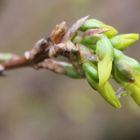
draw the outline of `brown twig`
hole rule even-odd
[[[0,65],[0,72],[17,68],[26,67],[33,67],[37,69],[40,68],[46,68],[58,73],[65,73],[64,71],[66,70],[62,69],[61,62],[57,62],[51,59],[60,55],[65,57],[68,58],[68,59],[76,70],[80,73],[79,70],[79,63],[76,59],[77,62],[73,62],[75,61],[75,57],[77,59],[81,57],[81,53],[83,55],[84,52],[86,57],[93,57],[93,53],[92,55],[89,51],[87,54],[87,51],[83,50],[83,47],[81,47],[81,48],[71,42],[71,38],[75,35],[77,31],[80,27],[87,19],[89,17],[85,17],[80,19],[67,30],[66,22],[62,22],[58,25],[56,25],[55,29],[54,29],[49,37],[45,37],[40,39],[34,46],[30,51],[25,52],[24,56],[18,57],[14,59],[11,59],[5,62]]]
[[[57,48],[55,47],[49,47],[52,46],[56,43],[56,44],[60,42],[61,42],[61,41],[63,37],[66,32],[66,24],[67,23],[63,22],[58,25],[57,24],[55,28],[52,32],[50,36],[51,37],[46,38],[46,37],[39,40],[35,45],[32,50],[25,53],[25,56],[22,56],[17,59],[10,60],[5,62],[2,64],[1,65],[1,70],[8,70],[18,68],[30,66],[34,65],[46,59],[47,58],[49,58],[51,54],[49,53],[52,52],[53,48]],[[58,51],[53,54],[53,55],[57,55],[55,54],[59,52]]]
[[[8,61],[2,64],[1,64],[4,68],[4,70],[8,70],[18,68],[29,66],[29,61],[24,57],[20,57],[19,59],[13,60]]]

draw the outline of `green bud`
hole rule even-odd
[[[97,41],[99,40],[99,36],[93,35],[89,35],[91,36],[87,36],[82,39],[80,43],[90,48],[92,47],[90,46],[95,46]],[[94,47],[93,48],[94,50]]]
[[[116,74],[118,78],[119,75],[119,79],[120,79],[124,82],[134,82],[134,80],[135,80],[133,76],[133,72],[131,68],[126,64],[124,64],[119,61],[117,62],[115,62],[115,66],[113,64],[113,67],[115,67],[115,74]]]
[[[95,47],[97,42],[100,38],[102,35],[101,33],[108,31],[107,29],[103,28],[102,29],[100,28],[98,29],[90,29],[85,32],[83,36],[83,40],[82,38],[81,43],[82,44],[88,47],[89,48],[93,49],[94,51],[96,47]]]
[[[72,64],[67,63],[63,63],[63,67],[65,71],[65,74],[70,77],[73,78],[77,78],[75,79],[83,77],[83,76],[82,72],[80,76],[80,72],[79,74],[74,67],[73,68]]]
[[[118,34],[118,32],[113,26],[105,25],[105,24],[100,27],[101,28],[105,28],[109,30],[104,33],[108,38],[110,38]]]
[[[99,82],[97,69],[96,67],[93,63],[89,62],[85,62],[82,67],[84,72],[85,72],[85,75],[89,83],[93,89],[97,90],[104,99],[111,105],[116,108],[120,108],[121,106],[120,102],[116,96],[114,91],[110,83],[108,82],[106,82],[104,86],[100,87],[99,86],[98,84]]]
[[[122,53],[121,51],[114,49],[114,56],[115,56],[114,58],[113,75],[116,80],[124,87],[127,92],[127,94],[131,96],[138,105],[140,106],[140,66],[138,62],[134,59],[127,56]]]
[[[84,62],[86,63],[83,63],[82,67],[86,77],[88,81],[92,88],[96,89],[97,91],[98,86],[98,82],[99,82],[97,69],[95,65],[93,63],[89,62]]]
[[[129,66],[129,69],[133,69],[133,72],[137,72],[135,71],[140,72],[140,66],[139,62],[132,58],[127,56],[128,55],[123,54],[123,52],[116,49],[114,49],[114,62],[120,61],[121,63],[125,65],[125,64]]]
[[[115,69],[115,73],[116,77],[120,77],[117,79],[120,79],[125,82],[134,82],[133,70],[130,65],[129,62],[125,56],[122,52],[116,49],[114,49],[114,59],[113,68]]]
[[[135,80],[139,77],[137,76],[140,75],[140,66],[138,62],[134,59],[123,54],[124,53],[116,49],[114,49],[114,68],[116,75],[116,77],[119,77],[119,79],[125,82],[134,82],[138,80]]]
[[[80,28],[81,31],[85,31],[89,29],[96,28],[105,28],[109,30],[104,33],[107,37],[110,37],[108,38],[115,36],[118,32],[114,27],[107,25],[100,21],[95,19],[90,19],[86,21],[85,22]]]
[[[127,95],[130,95],[137,105],[140,107],[140,86],[137,85],[137,83],[125,83],[127,82],[123,83],[122,81],[122,84],[127,92],[126,91]]]
[[[80,28],[81,31],[85,31],[89,29],[96,28],[100,28],[102,24],[103,26],[104,23],[98,20],[94,19],[89,19],[85,21],[85,22]]]
[[[127,48],[137,41],[139,38],[139,34],[129,33],[131,34],[126,34],[118,35],[110,39],[112,44],[114,48],[121,50],[123,50]]]
[[[121,104],[119,100],[116,96],[116,94],[113,88],[109,82],[106,82],[104,86],[99,88],[98,91],[103,97],[107,102],[116,108],[121,108]]]
[[[81,79],[79,78],[84,78],[84,74],[82,70],[80,68],[78,72],[77,70],[71,63],[58,61],[53,60],[49,59],[45,61],[44,60],[44,65],[43,63],[41,64],[40,62],[39,66],[38,64],[39,68],[47,68],[51,70],[51,68],[54,72],[65,75],[72,78],[76,78]],[[47,65],[45,64],[51,64],[49,65],[45,66]]]
[[[96,52],[98,64],[98,68],[99,80],[99,86],[103,86],[108,80],[110,76],[112,68],[113,54],[114,53],[112,45],[110,41],[106,36],[102,35],[102,36],[98,42],[97,41],[96,48]]]

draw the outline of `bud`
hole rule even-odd
[[[134,72],[133,73],[137,72],[140,73],[140,66],[139,62],[132,58],[127,56],[128,55],[123,54],[123,52],[116,49],[114,49],[114,62],[120,61],[124,66],[125,64],[130,68],[128,69],[132,69],[130,70]]]
[[[91,50],[95,50],[97,48],[95,47],[97,42],[100,38],[101,37],[101,33],[108,31],[107,29],[103,28],[101,29],[90,29],[85,32],[82,41],[81,39],[81,44],[85,45],[87,47],[93,49]]]
[[[114,49],[114,63],[113,67],[115,68],[115,73],[117,77],[120,77],[118,78],[125,82],[132,82],[134,81],[133,70],[130,65],[128,59],[127,61],[127,57],[120,51],[116,49]]]
[[[110,39],[112,44],[114,48],[121,50],[123,50],[127,48],[137,41],[139,38],[139,34],[129,33],[130,34],[126,34],[118,35]]]
[[[95,65],[93,63],[89,62],[84,62],[82,66],[83,70],[88,81],[92,88],[96,90],[98,89],[98,82],[99,82],[97,69]]]
[[[106,82],[104,86],[99,88],[98,91],[103,97],[107,102],[116,108],[121,108],[121,104],[118,98],[117,97],[115,92],[113,88],[109,82]]]
[[[85,21],[85,22],[80,28],[81,31],[85,31],[89,29],[96,28],[100,28],[100,26],[104,24],[104,23],[98,20],[94,19],[89,19]]]
[[[80,43],[86,46],[87,47],[92,49],[93,50],[97,49],[96,48],[96,43],[99,39],[100,35],[89,35],[91,36],[86,36],[82,39]]]
[[[79,78],[83,78],[83,76],[82,72],[80,73],[79,71],[79,74],[75,68],[74,68],[72,64],[66,63],[63,62],[62,65],[64,69],[65,73],[65,75],[69,76],[67,77],[78,79]]]
[[[96,48],[96,52],[98,64],[98,68],[99,80],[99,86],[103,86],[108,79],[109,79],[111,72],[112,68],[113,54],[114,53],[112,45],[110,41],[106,36],[102,35],[102,36],[98,42],[97,41]]]
[[[93,63],[89,62],[85,62],[82,67],[84,72],[85,72],[85,75],[89,83],[93,89],[97,90],[104,99],[111,105],[116,108],[120,108],[121,106],[120,102],[116,96],[114,91],[110,83],[108,82],[107,82],[103,85],[105,86],[99,87],[98,83],[99,84],[98,74],[96,66]]]
[[[105,24],[103,25],[99,28],[104,28],[108,29],[108,31],[104,33],[108,38],[110,38],[118,34],[118,31],[112,26],[110,26]]]
[[[115,36],[118,32],[114,27],[107,25],[100,21],[95,19],[90,19],[86,21],[85,22],[80,28],[81,31],[85,31],[89,29],[98,28],[105,28],[109,30],[103,34],[107,35],[106,36],[110,38],[111,37]]]
[[[116,80],[124,87],[127,92],[127,94],[131,96],[138,105],[140,106],[140,67],[139,63],[135,60],[123,54],[121,51],[114,49],[114,62],[113,75]]]

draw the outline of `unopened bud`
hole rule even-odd
[[[104,33],[108,38],[110,38],[118,34],[118,31],[112,26],[111,26],[104,24],[103,26],[102,24],[100,28],[105,28],[109,30]]]
[[[127,48],[137,41],[139,38],[139,34],[129,33],[131,34],[126,34],[118,35],[110,39],[112,44],[114,48],[121,50],[123,50]]]
[[[93,89],[97,90],[102,97],[110,104],[114,107],[116,108],[120,108],[121,106],[120,102],[116,95],[115,94],[115,93],[112,87],[109,82],[107,82],[103,85],[105,86],[99,87],[99,83],[98,74],[96,66],[92,63],[91,62],[87,62],[83,64],[83,67],[82,67],[85,73],[85,75],[89,83]]]
[[[103,86],[107,81],[109,78],[111,74],[112,66],[113,56],[114,50],[113,52],[113,47],[110,41],[107,37],[103,35],[97,43],[96,46],[96,53],[98,62],[98,66],[99,82],[99,86]]]
[[[104,33],[106,36],[110,38],[111,37],[115,36],[118,32],[114,27],[107,25],[100,21],[95,19],[90,19],[88,20],[82,25],[80,29],[81,31],[85,31],[89,29],[98,28],[106,28],[108,31]]]
[[[89,83],[93,89],[97,90],[98,86],[98,80],[99,82],[97,69],[93,63],[89,62],[84,62],[86,63],[83,63],[82,67],[86,77]]]
[[[85,31],[89,29],[96,28],[100,28],[100,26],[104,24],[104,23],[98,20],[94,19],[88,19],[80,28],[81,31]]]

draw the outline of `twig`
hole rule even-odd
[[[84,17],[79,20],[74,24],[72,26],[68,31],[67,29],[66,22],[62,22],[58,25],[56,25],[55,29],[54,29],[49,37],[45,37],[40,39],[34,46],[31,51],[29,51],[25,52],[24,56],[19,56],[19,57],[15,59],[11,59],[7,61],[6,61],[0,65],[0,70],[1,72],[5,70],[5,71],[18,68],[25,67],[32,67],[36,68],[41,67],[41,64],[45,65],[46,68],[51,70],[55,72],[59,72],[58,71],[57,69],[53,69],[50,66],[50,62],[52,62],[51,65],[56,65],[52,67],[54,68],[55,68],[59,65],[55,63],[51,59],[60,55],[65,57],[68,58],[69,61],[71,57],[71,55],[75,55],[76,57],[80,57],[79,50],[79,48],[73,44],[70,40],[70,39],[77,31],[82,24],[86,21],[88,17]],[[46,61],[47,62],[49,63],[47,67]],[[62,72],[61,70],[60,74]]]
[[[29,66],[29,61],[24,57],[20,57],[19,59],[13,60],[8,61],[0,65],[4,67],[4,70],[9,70],[17,68],[25,67]]]

